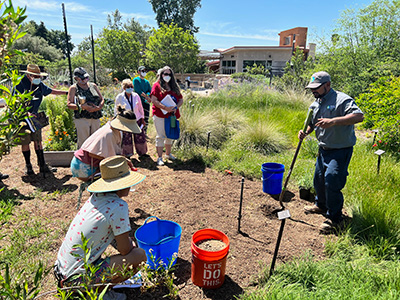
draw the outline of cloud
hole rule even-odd
[[[200,32],[196,34],[203,35],[221,37],[233,38],[246,39],[268,40],[270,40],[278,41],[280,37],[276,34],[274,35],[270,34],[266,35],[254,34],[240,34],[222,33],[208,32],[204,31],[203,33],[200,28]]]
[[[62,6],[61,5],[62,2],[55,1],[27,0],[14,0],[14,5],[22,7],[26,6],[28,10],[29,11],[33,11],[37,10],[42,11],[60,11]],[[92,11],[89,7],[76,2],[65,2],[65,8],[67,12],[83,12]]]

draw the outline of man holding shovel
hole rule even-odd
[[[362,122],[364,117],[363,112],[359,109],[354,100],[349,96],[341,92],[336,91],[331,88],[331,80],[330,76],[327,72],[321,71],[312,75],[310,83],[305,87],[310,89],[316,99],[310,106],[313,111],[312,119],[306,131],[300,130],[298,137],[302,140],[315,129],[316,136],[319,146],[319,151],[316,163],[314,178],[314,187],[317,195],[315,204],[304,208],[306,213],[324,214],[328,219],[320,226],[321,231],[326,232],[339,228],[343,225],[343,219],[342,210],[344,201],[342,191],[345,185],[348,173],[348,169],[356,139],[354,128],[354,124]]]

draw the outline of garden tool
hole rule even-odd
[[[270,277],[274,269],[275,264],[283,232],[285,224],[286,219],[290,217],[290,213],[288,209],[286,211],[282,201],[285,193],[288,182],[290,177],[302,143],[302,140],[300,139],[297,146],[293,159],[291,164],[283,187],[279,197],[279,201],[282,209],[278,213],[278,217],[281,221],[281,224],[279,232],[273,258],[271,264],[269,275]],[[309,109],[306,119],[304,123],[303,132],[306,132],[307,128],[310,123],[311,119],[313,115],[313,109]]]

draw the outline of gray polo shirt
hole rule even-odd
[[[354,113],[363,113],[358,107],[352,98],[344,93],[335,91],[333,88],[323,98],[317,99],[311,104],[310,108],[314,109],[311,125],[315,131],[316,137],[319,143],[319,145],[323,147],[339,149],[354,146],[356,142],[356,138],[354,130],[354,125],[348,125],[334,126],[325,129],[313,126],[318,122],[318,118],[331,118],[340,117]]]

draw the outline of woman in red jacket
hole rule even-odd
[[[181,107],[183,103],[183,99],[178,85],[176,82],[174,74],[170,67],[166,66],[158,71],[158,79],[154,84],[150,95],[152,103],[153,120],[155,125],[157,134],[156,139],[156,147],[158,156],[157,165],[161,166],[165,164],[162,157],[164,145],[167,159],[173,160],[177,159],[171,154],[171,149],[173,140],[167,138],[165,132],[164,119],[174,114],[178,120],[180,116],[179,107]],[[160,102],[168,95],[171,97],[175,104],[175,106],[167,106]]]

